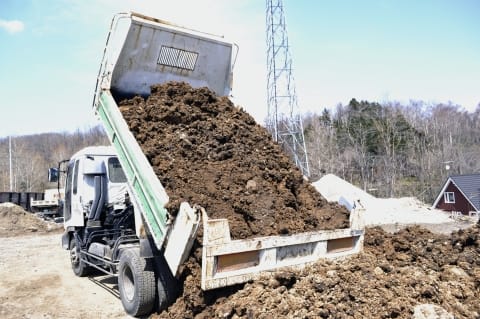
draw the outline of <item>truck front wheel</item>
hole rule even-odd
[[[126,249],[122,254],[119,262],[118,275],[118,284],[120,296],[123,305],[126,312],[133,316],[140,316],[148,314],[152,312],[155,301],[156,292],[155,275],[152,260],[139,257],[139,249]]]
[[[77,246],[75,238],[72,238],[69,243],[70,257],[72,268],[73,271],[76,276],[82,277],[86,276],[91,273],[91,267],[90,267],[83,262],[80,257],[80,250]]]

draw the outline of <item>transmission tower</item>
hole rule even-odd
[[[303,126],[296,94],[292,69],[292,60],[290,54],[282,0],[266,0],[267,68],[267,91],[268,107],[267,128],[272,135],[274,140],[280,144],[286,152],[290,154],[297,165],[305,176],[310,176],[308,160],[303,131]]]

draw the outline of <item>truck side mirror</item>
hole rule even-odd
[[[51,182],[57,182],[59,177],[59,172],[57,168],[49,168],[48,171],[48,181]]]

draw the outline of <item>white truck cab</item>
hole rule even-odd
[[[65,195],[66,199],[64,207],[64,225],[65,229],[72,227],[83,227],[89,221],[94,224],[96,215],[86,216],[91,212],[91,208],[94,203],[95,197],[96,180],[99,188],[103,197],[103,205],[110,208],[114,211],[125,209],[125,202],[128,192],[127,180],[120,164],[114,148],[111,146],[97,146],[85,148],[74,154],[68,163],[67,170],[67,178],[65,188]],[[106,217],[98,215],[97,218],[104,218]]]

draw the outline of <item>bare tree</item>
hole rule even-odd
[[[416,196],[428,202],[433,200],[447,176],[453,174],[466,174],[480,171],[480,104],[474,113],[467,112],[457,105],[445,104],[430,105],[421,101],[411,101],[406,105],[396,102],[381,105],[364,101],[360,102],[353,100],[346,106],[339,105],[334,113],[327,112],[329,120],[327,124],[325,110],[322,115],[309,115],[306,120],[309,124],[306,136],[311,168],[319,176],[328,173],[336,174],[366,190],[372,187],[379,189],[378,196]],[[450,170],[446,170],[446,164],[450,165]]]
[[[49,133],[34,135],[22,136],[18,136],[12,139],[13,175],[14,187],[13,191],[33,192],[42,192],[48,186],[47,181],[47,169],[56,165],[60,161],[68,158],[83,147],[97,145],[108,145],[109,143],[102,128],[98,127],[94,127],[84,131],[77,130],[75,133]],[[9,186],[8,161],[8,150],[7,139],[0,139],[0,163],[1,167],[0,178],[0,191],[9,191]]]

